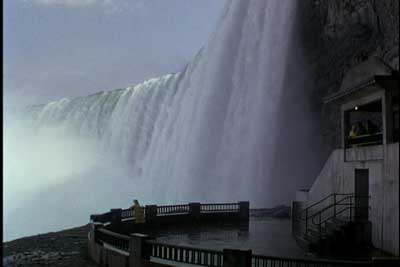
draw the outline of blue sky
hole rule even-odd
[[[226,0],[4,0],[4,24],[3,29],[4,43],[3,58],[4,93],[6,97],[5,105],[43,103],[65,97],[81,96],[99,91],[125,87],[159,75],[180,71],[206,42],[216,26]]]

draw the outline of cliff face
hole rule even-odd
[[[321,114],[323,119],[323,134],[331,149],[340,145],[338,130],[338,126],[334,123],[337,112],[336,107],[322,106],[322,98],[338,90],[344,76],[349,69],[372,56],[377,56],[394,69],[399,71],[399,0],[307,0],[301,3],[298,21],[298,31],[301,37],[302,46],[309,62],[312,75],[315,99],[320,107]]]

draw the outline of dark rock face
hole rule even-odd
[[[58,232],[53,232],[34,236],[26,237],[3,243],[3,266],[52,266],[67,267],[74,266],[78,267],[89,266],[96,267],[97,265],[86,259],[87,241],[87,237],[89,229],[89,225],[65,230]]]
[[[399,0],[307,0],[301,1],[297,29],[301,39],[301,45],[310,66],[309,72],[313,74],[315,100],[320,102],[321,117],[324,126],[323,134],[326,141],[330,146],[330,150],[340,146],[339,133],[340,125],[336,125],[338,110],[331,106],[322,106],[322,98],[338,90],[344,76],[349,69],[373,56],[377,57],[394,69],[399,71]]]

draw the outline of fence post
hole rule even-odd
[[[90,238],[88,241],[88,252],[90,259],[91,259],[96,262],[100,262],[101,256],[101,252],[97,247],[99,243],[99,237],[98,230],[103,224],[99,222],[92,222],[90,225],[90,233],[89,231]]]
[[[334,200],[334,216],[336,219],[336,213],[337,215],[336,208],[336,193],[333,194]]]
[[[94,241],[92,242],[97,242],[96,231],[104,224],[97,222],[92,222],[90,225],[90,239]]]
[[[249,218],[249,201],[240,201],[242,202],[238,202],[239,206],[239,218],[244,220],[248,220]]]
[[[301,211],[302,202],[296,201],[292,201],[291,212],[292,233],[292,235],[301,235],[300,224],[299,220],[302,218],[299,218],[299,211]]]
[[[135,234],[130,234],[129,247],[129,266],[139,267],[143,267],[146,266],[144,260],[149,260],[149,258],[148,247],[146,243],[146,239],[148,238],[148,235],[137,233],[133,233]]]
[[[252,250],[247,250],[227,249],[223,249],[223,266],[226,267],[251,267]]]
[[[200,217],[201,208],[201,204],[196,202],[197,203],[189,203],[189,214],[192,220],[198,220]]]
[[[122,209],[120,208],[118,209],[112,209],[110,210],[111,218],[111,230],[118,233],[121,229],[121,217]]]
[[[308,234],[308,208],[306,208],[305,211],[305,218],[306,216],[305,221],[305,234]]]
[[[90,259],[94,259],[94,254],[93,252],[95,244],[95,222],[94,222],[91,220],[89,233],[88,238],[88,248],[87,246],[88,254]]]
[[[146,205],[145,208],[145,222],[150,224],[156,222],[157,214],[157,205]]]

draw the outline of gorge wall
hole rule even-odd
[[[314,91],[316,99],[321,105],[319,109],[323,118],[323,133],[325,142],[329,143],[329,151],[340,146],[340,125],[334,124],[340,121],[335,117],[338,113],[337,107],[331,106],[322,106],[322,98],[338,90],[344,76],[349,69],[372,56],[376,56],[395,70],[399,71],[399,1],[394,0],[307,0],[301,5],[298,17],[298,30],[302,39],[301,43],[308,61],[310,72],[313,73]]]

